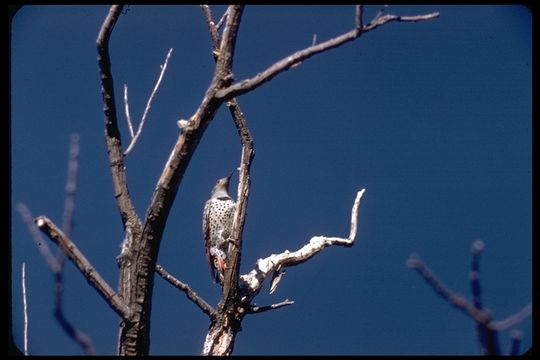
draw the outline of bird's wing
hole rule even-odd
[[[210,214],[210,203],[211,202],[207,201],[204,208],[203,217],[203,231],[205,251],[206,255],[210,268],[211,276],[213,281],[217,281],[217,277],[216,270],[214,267],[214,256],[210,252],[210,226],[211,226],[209,218]]]

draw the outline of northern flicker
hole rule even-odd
[[[229,194],[229,182],[232,172],[229,176],[219,179],[216,183],[211,192],[210,197],[205,203],[203,215],[203,230],[206,255],[210,266],[212,279],[219,284],[223,285],[227,257],[231,249],[231,243],[228,241],[231,234],[236,203]]]

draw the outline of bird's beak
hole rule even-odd
[[[234,171],[233,171],[227,176],[227,180],[230,181],[230,179],[234,173]]]

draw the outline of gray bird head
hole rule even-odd
[[[233,172],[231,172],[231,174],[225,177],[218,180],[212,190],[211,194],[211,198],[231,198],[229,194],[229,182]]]

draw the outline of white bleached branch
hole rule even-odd
[[[332,245],[346,246],[349,247],[353,245],[356,237],[357,231],[358,210],[361,199],[365,191],[365,188],[358,192],[351,211],[351,225],[349,237],[345,238],[320,236],[316,236],[310,239],[309,243],[294,252],[287,250],[279,254],[273,254],[263,259],[257,260],[255,268],[247,274],[241,276],[242,284],[247,287],[247,291],[252,299],[259,291],[265,279],[271,274],[277,271],[281,268],[289,267],[297,265],[307,260],[315,255],[325,248]]]

